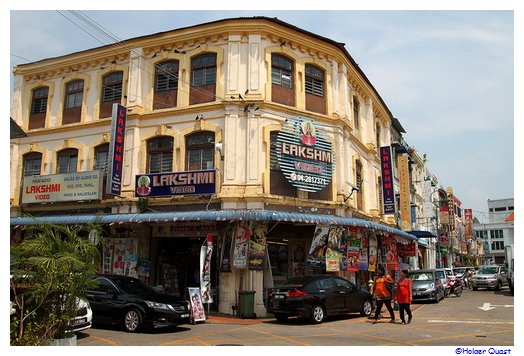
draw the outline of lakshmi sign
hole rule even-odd
[[[282,172],[289,182],[296,188],[310,192],[317,192],[322,190],[331,182],[335,161],[332,143],[325,138],[323,134],[323,130],[317,128],[312,120],[299,117],[294,119],[288,119],[279,133],[277,139],[276,152],[279,164]]]

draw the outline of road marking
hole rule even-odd
[[[504,308],[511,307],[515,307],[512,305],[494,305],[490,303],[483,303],[483,307],[477,307],[482,310],[487,311],[494,309],[497,307],[506,307]]]
[[[514,324],[514,322],[498,321],[487,321],[459,320],[429,320],[426,322],[431,323],[453,323],[474,324]]]

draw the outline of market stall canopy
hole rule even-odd
[[[133,214],[76,215],[32,217],[16,217],[10,219],[10,226],[25,225],[39,223],[62,224],[74,224],[97,223],[102,224],[125,223],[155,223],[179,221],[233,221],[237,220],[252,221],[264,221],[318,224],[352,226],[373,229],[388,233],[394,234],[417,241],[417,237],[414,235],[389,226],[366,220],[355,218],[341,217],[329,215],[323,215],[299,213],[280,211],[256,210],[231,210],[211,211],[203,210],[201,211],[177,212],[164,212]]]

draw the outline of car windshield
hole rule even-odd
[[[481,267],[477,273],[480,274],[496,274],[498,269],[497,267]]]
[[[414,273],[410,274],[410,276],[413,281],[432,281],[434,280],[433,275],[432,273]]]
[[[136,279],[126,278],[116,278],[112,281],[120,288],[127,293],[133,294],[141,296],[148,296],[156,293],[153,289],[140,281]]]
[[[445,272],[443,271],[437,271],[437,274],[441,279],[446,277],[445,274]]]

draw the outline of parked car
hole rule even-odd
[[[322,323],[327,316],[350,313],[359,313],[363,316],[369,316],[374,306],[373,296],[367,291],[359,288],[351,282],[343,278],[331,275],[310,275],[306,276],[300,276],[291,278],[278,287],[268,290],[266,305],[267,312],[274,314],[275,318],[279,321],[285,321],[291,316],[297,316],[310,319],[314,323]]]
[[[500,290],[503,286],[508,285],[506,267],[497,265],[491,265],[487,266],[483,266],[478,270],[476,274],[471,277],[470,282],[471,287],[475,292],[479,288],[484,288],[491,289]]]
[[[180,299],[175,296],[163,294],[156,291],[136,278],[126,276],[106,275],[99,275],[94,279],[98,282],[96,288],[88,291],[87,296],[93,311],[93,322],[98,323],[120,324],[126,332],[135,332],[146,326],[155,328],[180,325],[190,323],[190,312],[189,303]]]
[[[437,269],[424,269],[420,270],[409,271],[409,278],[413,281],[412,288],[413,301],[432,301],[437,303],[445,297],[444,285],[442,283]]]

